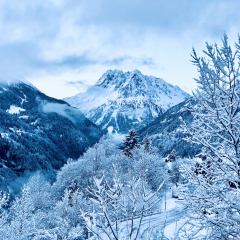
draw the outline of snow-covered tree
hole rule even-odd
[[[61,237],[61,239],[69,239],[73,240],[78,238],[82,236],[83,234],[83,225],[81,217],[81,209],[85,208],[84,206],[83,208],[84,201],[82,197],[82,194],[78,189],[74,192],[66,189],[64,195],[61,200],[57,202],[55,206],[53,208],[55,224],[56,226],[55,231],[58,237]]]
[[[166,181],[167,177],[168,179],[166,164],[163,158],[159,156],[157,148],[153,147],[150,145],[149,151],[145,149],[146,145],[144,145],[146,144],[142,145],[138,148],[133,150],[132,153],[132,161],[130,162],[131,166],[129,167],[130,171],[132,167],[133,175],[129,170],[127,175],[126,176],[128,180],[133,176],[143,178],[152,188],[152,189],[156,190],[161,182]]]
[[[30,200],[33,204],[34,212],[40,210],[48,209],[55,204],[51,196],[51,186],[45,179],[43,175],[39,172],[36,173],[36,174],[31,177],[25,186],[24,189],[28,188],[29,202]]]
[[[143,140],[144,148],[146,152],[150,152],[151,150],[151,141],[148,135],[148,133],[144,138]]]
[[[177,159],[176,161],[172,162],[171,169],[171,177],[172,183],[176,185],[176,187],[178,187],[178,183],[180,178],[180,165]]]
[[[8,195],[5,194],[0,191],[0,235],[2,234],[3,236],[3,232],[5,228],[4,227],[7,222],[8,214],[4,211],[4,207],[6,206],[9,200]],[[0,238],[1,240],[1,236]]]
[[[240,71],[240,37],[235,46],[237,50],[233,51],[228,42],[227,34],[224,34],[222,41],[222,46],[206,44],[207,49],[205,52],[207,58],[199,58],[193,48],[193,63],[197,66],[200,76],[196,81],[199,87],[194,94],[194,98],[198,104],[191,110],[194,117],[193,123],[189,126],[184,122],[185,131],[190,135],[186,140],[192,143],[203,145],[203,154],[205,157],[201,162],[199,159],[190,161],[183,166],[188,188],[185,188],[183,194],[187,202],[187,206],[190,220],[194,220],[195,226],[199,226],[199,229],[203,228],[208,231],[207,239],[240,239],[240,134]],[[196,166],[202,170],[196,171]]]
[[[107,135],[102,137],[99,142],[92,147],[87,150],[77,161],[70,161],[62,167],[61,171],[57,172],[57,178],[56,182],[52,185],[52,197],[59,201],[64,193],[65,189],[70,187],[74,185],[82,191],[84,192],[88,185],[93,183],[93,176],[95,175],[99,177],[101,176],[103,169],[107,178],[112,176],[110,176],[112,163],[119,161],[124,158],[124,154],[120,151],[114,143],[111,135]]]
[[[150,212],[160,200],[157,195],[163,185],[163,182],[155,192],[150,189],[144,179],[134,177],[126,184],[121,183],[118,173],[118,168],[113,166],[114,171],[113,182],[111,183],[107,181],[104,175],[99,179],[95,177],[94,178],[95,187],[89,189],[90,194],[91,192],[92,212],[82,212],[82,216],[88,229],[92,232],[97,239],[107,239],[111,240],[126,239],[138,239],[141,227],[142,220],[145,214]]]
[[[36,233],[36,229],[34,217],[33,213],[34,207],[33,203],[30,198],[30,194],[29,189],[28,187],[24,187],[22,191],[21,197],[17,197],[14,201],[10,209],[9,218],[10,223],[7,227],[6,225],[4,230],[3,228],[3,236],[2,234],[3,239],[11,239],[20,240],[29,239],[35,235]]]
[[[43,178],[40,174],[36,174],[35,176],[31,177],[27,184],[23,187],[21,195],[19,196],[10,204],[9,213],[4,215],[4,211],[0,216],[0,239],[3,240],[7,239],[18,240],[26,240],[30,239],[37,240],[48,239],[50,240],[55,239],[68,239],[73,240],[78,239],[83,236],[83,223],[81,217],[81,209],[88,209],[84,204],[85,202],[82,196],[78,189],[66,189],[62,198],[56,202],[51,200],[50,186]],[[5,194],[0,194],[0,207],[6,204],[8,199]]]
[[[135,148],[139,148],[139,139],[138,134],[136,130],[130,130],[128,134],[123,141],[121,147],[120,147],[123,151],[126,156],[130,158],[132,157],[132,150]]]

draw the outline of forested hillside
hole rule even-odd
[[[197,155],[201,150],[201,146],[199,145],[186,142],[183,138],[187,136],[187,134],[182,127],[183,123],[180,118],[184,119],[188,123],[186,124],[191,124],[193,120],[193,116],[191,112],[196,104],[196,101],[193,100],[193,98],[191,98],[178,104],[172,107],[148,125],[140,130],[139,129],[139,134],[142,140],[147,134],[152,140],[153,145],[158,148],[163,157],[166,157],[174,148],[176,151],[176,155],[180,157],[189,157],[191,158]]]
[[[43,169],[52,173],[56,170],[61,168],[68,158],[77,159],[89,147],[98,141],[102,134],[100,129],[83,115],[80,111],[69,106],[66,102],[49,97],[42,93],[32,86],[18,80],[0,81],[0,174],[0,183],[1,189],[7,190],[10,181],[28,171],[32,172],[41,169]]]

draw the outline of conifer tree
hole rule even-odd
[[[144,145],[144,149],[146,152],[150,152],[151,148],[151,141],[148,135],[148,134],[144,137],[143,141]]]
[[[130,130],[128,134],[125,139],[124,139],[120,148],[124,153],[127,157],[132,158],[133,154],[132,156],[132,151],[134,148],[138,148],[140,147],[138,134],[136,130]]]
[[[177,150],[173,149],[170,154],[169,154],[167,158],[167,162],[175,162],[176,160],[176,151]]]

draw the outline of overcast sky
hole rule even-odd
[[[144,74],[159,77],[172,84],[177,85],[189,93],[196,87],[193,77],[197,77],[197,71],[190,61],[190,55],[193,45],[200,56],[207,42],[219,42],[224,32],[228,34],[230,41],[236,41],[240,30],[240,1],[202,0],[88,0],[33,0],[0,0],[0,77],[25,78],[46,94],[53,97],[60,98],[71,96],[86,90],[88,86],[93,85],[107,69],[120,69],[124,71],[139,70]]]

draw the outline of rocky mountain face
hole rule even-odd
[[[62,100],[58,100],[47,96],[41,92],[29,83],[12,79],[0,80],[0,190],[8,190],[11,181],[26,172],[30,172],[43,169],[54,174],[55,170],[61,168],[66,162],[68,158],[76,159],[89,147],[98,141],[102,135],[102,131],[93,123],[88,119],[77,109],[72,107],[67,103]]]
[[[166,82],[162,79],[150,76],[146,76],[137,70],[130,72],[125,72],[118,70],[107,70],[94,86],[90,87],[85,93],[80,93],[75,96],[63,99],[71,105],[79,109],[93,122],[103,129],[107,129],[109,132],[116,133],[125,133],[132,128],[139,129],[145,126],[162,114],[169,108],[185,100],[191,96],[176,86],[174,86]]]
[[[163,114],[157,118],[151,123],[139,131],[140,138],[143,139],[147,135],[151,138],[153,146],[157,146],[161,154],[165,157],[174,149],[176,150],[176,155],[180,157],[192,157],[199,153],[200,153],[201,147],[200,145],[192,144],[187,142],[183,139],[187,134],[183,132],[182,125],[182,121],[180,120],[180,116],[187,124],[191,124],[193,120],[193,116],[190,109],[196,105],[196,102],[192,99],[194,98],[190,98],[174,106],[169,109]]]

